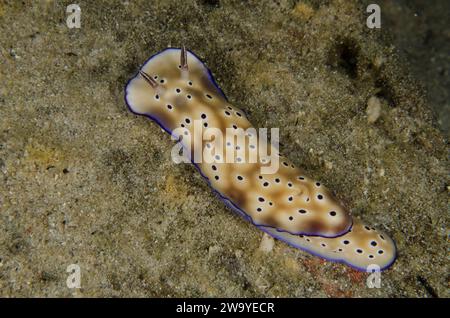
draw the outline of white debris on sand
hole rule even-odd
[[[375,96],[371,96],[373,97],[370,97],[367,103],[367,108],[366,110],[368,123],[372,124],[376,122],[376,120],[380,117],[381,111],[381,102],[379,98]]]
[[[270,236],[267,234],[265,232],[260,243],[259,250],[263,252],[267,253],[271,252],[274,246],[274,239]]]

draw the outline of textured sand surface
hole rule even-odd
[[[245,2],[203,1],[146,1],[78,2],[82,10],[82,29],[67,29],[65,5],[58,1],[0,1],[0,296],[179,296],[264,296],[307,297],[448,296],[448,173],[447,148],[443,131],[431,109],[445,113],[439,103],[446,96],[428,100],[418,64],[412,71],[395,28],[367,29],[365,6],[357,1]],[[400,257],[391,269],[382,273],[382,289],[366,288],[366,275],[339,264],[327,262],[278,241],[272,242],[263,233],[231,212],[213,193],[191,165],[177,165],[169,159],[173,142],[156,124],[128,112],[124,102],[123,90],[126,82],[149,56],[166,47],[185,45],[201,57],[212,71],[231,103],[246,111],[257,127],[280,127],[281,148],[295,164],[306,169],[311,176],[326,183],[351,208],[354,215],[390,234],[397,243]],[[81,290],[66,288],[67,266],[73,263],[81,267]],[[415,10],[399,6],[381,6],[392,19],[397,10],[408,15]],[[430,76],[435,94],[442,90],[437,79]],[[413,50],[418,60],[425,55],[422,47]],[[420,24],[419,29],[425,35],[427,24]],[[401,18],[414,24],[409,15]]]

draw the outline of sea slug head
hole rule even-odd
[[[225,103],[226,99],[223,93],[215,84],[209,71],[197,56],[191,52],[184,49],[168,48],[148,59],[137,74],[129,81],[125,89],[125,99],[129,108],[133,113],[150,117],[155,120],[168,130],[172,130],[180,125],[187,117],[192,116],[193,111],[199,112],[203,109],[207,109],[210,104],[218,104]]]

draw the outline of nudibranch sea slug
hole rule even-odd
[[[265,152],[258,151],[264,145],[244,111],[230,104],[209,70],[197,56],[184,48],[167,48],[148,59],[137,73],[127,84],[125,90],[125,102],[133,114],[143,115],[155,121],[166,131],[179,141],[187,152],[187,156],[223,201],[241,216],[266,233],[293,246],[329,260],[345,263],[359,270],[382,270],[388,268],[395,260],[396,248],[392,239],[386,234],[364,224],[350,215],[349,210],[321,183],[308,177],[302,169],[298,168],[282,155],[270,142]],[[268,171],[273,161],[279,163],[276,170]],[[204,160],[193,160],[199,152]],[[202,142],[196,142],[194,136],[199,134]],[[228,137],[219,139],[217,132]],[[232,161],[228,160],[229,153],[233,154]],[[217,133],[206,136],[210,130]],[[236,147],[235,138],[241,141]]]

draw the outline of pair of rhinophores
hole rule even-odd
[[[321,183],[308,177],[302,169],[298,168],[287,159],[279,154],[277,149],[269,145],[270,156],[278,156],[280,169],[275,173],[263,174],[261,168],[267,165],[263,158],[251,163],[238,157],[232,164],[217,155],[212,162],[207,161],[194,164],[210,185],[229,206],[240,215],[266,233],[295,247],[332,261],[342,262],[362,271],[387,269],[394,261],[396,256],[396,248],[392,239],[387,235],[351,216],[347,208]],[[253,127],[243,111],[229,103],[227,99],[212,77],[211,73],[198,57],[184,48],[168,48],[148,59],[136,75],[128,83],[125,90],[125,99],[129,108],[133,113],[146,116],[157,122],[161,127],[180,141],[191,155],[197,146],[202,151],[211,146],[210,142],[195,144],[183,135],[193,134],[194,122],[201,123],[204,128],[218,128],[225,136],[226,129],[238,129],[246,132],[244,137],[249,150],[258,144],[258,136],[248,133]]]

